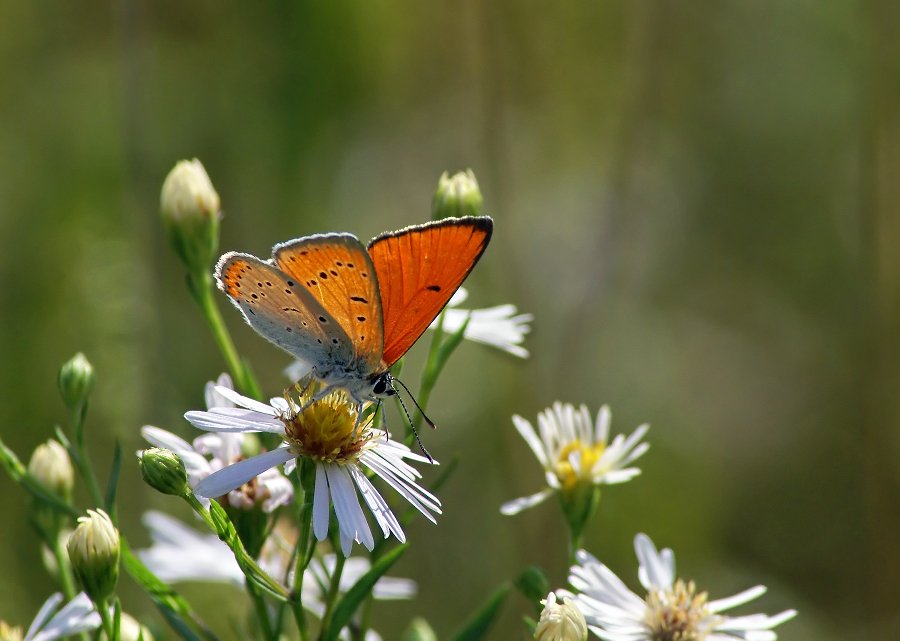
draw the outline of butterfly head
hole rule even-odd
[[[395,379],[389,371],[385,371],[373,375],[369,380],[371,387],[371,397],[377,399],[381,399],[396,395],[397,393],[393,383]]]

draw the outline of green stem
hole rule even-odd
[[[69,416],[71,426],[75,435],[75,450],[73,458],[78,469],[88,488],[92,500],[98,509],[105,505],[104,499],[89,459],[84,439],[85,405],[70,411]]]
[[[262,393],[256,380],[242,361],[232,340],[214,299],[214,291],[212,278],[209,273],[205,272],[188,276],[189,289],[200,308],[212,332],[214,339],[239,390],[256,399],[262,399]]]
[[[48,541],[56,562],[62,591],[67,601],[72,599],[77,595],[74,579],[70,572],[67,553],[64,552],[57,534],[52,541]]]
[[[315,543],[312,534],[312,524],[314,489],[314,469],[307,460],[298,463],[296,472],[304,493],[303,500],[299,513],[300,529],[297,545],[293,588],[291,598],[292,609],[299,632],[302,641],[309,641],[310,637],[305,612],[302,601],[302,587],[305,570],[308,566],[315,548]]]
[[[263,636],[266,640],[277,641],[278,636],[274,632],[268,613],[265,601],[263,595],[259,593],[255,586],[248,580],[245,583],[248,593],[253,601],[257,616]]]
[[[323,631],[328,630],[331,624],[331,619],[334,607],[336,604],[339,593],[340,580],[346,559],[342,553],[335,554],[335,566],[331,577],[331,581],[326,599],[326,609],[323,618]]]
[[[110,615],[107,601],[104,599],[95,603],[97,610],[101,617],[102,625],[108,641],[118,638],[116,634],[112,617]]]

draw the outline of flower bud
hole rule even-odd
[[[142,476],[146,483],[163,494],[183,496],[188,492],[188,478],[184,464],[178,455],[167,449],[153,447],[143,451],[139,458],[139,464]]]
[[[96,603],[104,603],[114,592],[117,584],[120,554],[119,532],[113,525],[108,515],[101,510],[88,510],[88,516],[78,518],[78,525],[69,539],[67,546],[72,569],[88,596]]]
[[[403,641],[437,641],[437,636],[426,620],[417,616],[410,623],[403,635]]]
[[[160,201],[161,215],[171,242],[177,253],[189,269],[207,271],[215,255],[218,244],[220,209],[220,200],[200,160],[180,160],[169,173],[162,186]]]
[[[459,172],[449,178],[446,171],[441,176],[432,201],[432,220],[438,220],[450,217],[475,216],[481,215],[483,208],[483,199],[474,173],[470,169],[463,172]]]
[[[51,439],[36,448],[32,455],[27,468],[30,475],[50,491],[66,501],[70,500],[74,484],[74,469],[66,449],[57,441]]]
[[[534,641],[587,641],[588,631],[584,615],[568,597],[563,597],[561,603],[557,601],[556,593],[550,592],[546,599],[540,602],[545,606],[541,614],[540,619],[535,629]]]
[[[89,396],[94,384],[94,374],[93,367],[84,354],[79,352],[62,366],[58,374],[58,386],[65,404],[71,411],[83,407]]]

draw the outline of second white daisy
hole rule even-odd
[[[517,415],[513,416],[513,423],[544,469],[547,487],[535,494],[507,502],[500,508],[503,514],[511,515],[538,504],[557,493],[570,494],[584,486],[623,483],[640,474],[640,469],[629,465],[649,449],[649,444],[641,440],[650,427],[646,423],[638,427],[627,437],[619,433],[609,442],[610,412],[607,406],[601,407],[594,425],[585,404],[576,409],[573,405],[556,402],[553,406],[538,415],[538,430],[534,429],[530,422]]]

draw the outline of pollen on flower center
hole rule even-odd
[[[357,420],[358,415],[355,407],[342,391],[336,391],[317,401],[300,411],[306,404],[313,390],[300,395],[299,400],[286,396],[290,410],[280,417],[285,426],[285,437],[297,454],[331,463],[347,463],[356,461],[370,437],[371,433],[365,425]]]
[[[592,469],[603,453],[606,446],[601,442],[590,445],[583,445],[579,439],[575,439],[564,446],[560,450],[554,468],[556,475],[565,489],[571,489],[580,481],[592,481]],[[571,461],[572,455],[576,453],[580,456],[577,468]]]
[[[670,590],[651,590],[646,599],[647,607],[645,622],[651,630],[650,639],[654,641],[702,641],[707,635],[707,630],[702,628],[700,624],[710,614],[707,605],[707,592],[697,594],[695,585],[692,581],[686,584],[679,578]]]

